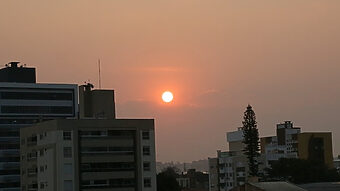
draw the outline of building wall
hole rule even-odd
[[[29,177],[25,174],[22,174],[22,186],[26,187],[33,182],[41,183],[47,182],[48,188],[52,188],[57,191],[65,191],[65,183],[71,183],[72,190],[92,190],[96,187],[114,185],[110,181],[118,181],[117,184],[121,184],[120,179],[133,179],[134,187],[114,188],[101,188],[101,190],[140,191],[156,191],[156,177],[154,131],[154,120],[93,120],[57,120],[40,123],[34,126],[21,129],[21,138],[25,140],[34,134],[38,136],[37,144],[32,146],[23,145],[21,152],[23,156],[30,152],[38,152],[38,158],[35,162],[35,166],[47,166],[47,170],[43,172],[38,171],[37,176]],[[64,155],[64,151],[65,147],[72,148],[72,156],[67,159]],[[30,168],[32,162],[22,159],[23,169]],[[68,133],[71,132],[72,140],[64,139],[64,132]],[[41,148],[45,150],[44,156],[39,156]],[[143,165],[146,161],[150,164],[146,169]],[[132,168],[129,166],[126,167],[125,163],[133,164]],[[116,164],[124,166],[118,166],[118,171],[114,169]],[[145,147],[149,148],[148,152],[145,152]],[[105,168],[101,165],[105,163]],[[43,135],[42,141],[40,135]]]
[[[329,133],[322,133],[316,132],[318,133],[300,133],[298,136],[298,152],[299,158],[304,159],[311,159],[315,160],[315,159],[319,158],[319,160],[323,160],[326,165],[331,168],[333,167],[333,156],[332,139],[332,135],[329,131]],[[320,140],[322,145],[321,146],[321,147],[314,145],[313,147],[313,140]],[[322,156],[319,156],[320,153],[323,153]]]
[[[210,158],[208,159],[209,167],[209,191],[219,191],[219,173],[218,158]]]
[[[37,122],[59,118],[76,118],[78,114],[78,96],[77,85],[69,84],[47,84],[25,83],[6,83],[0,82],[0,130],[1,134],[0,139],[0,144],[3,144],[3,149],[0,149],[0,171],[6,172],[0,175],[0,183],[3,187],[3,189],[20,190],[20,140],[19,129],[25,127],[29,126]],[[60,110],[61,106],[62,107],[70,108],[66,111]]]
[[[79,101],[80,118],[105,118],[109,119],[111,118],[115,118],[115,110],[114,91],[112,90],[91,90],[91,84],[87,84],[89,85],[84,85],[79,87]]]

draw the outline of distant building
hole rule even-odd
[[[261,147],[261,154],[265,154],[266,160],[266,166],[270,166],[270,164],[274,161],[280,160],[278,159],[281,158],[298,158],[297,136],[300,132],[302,128],[296,127],[294,127],[292,122],[290,121],[286,121],[283,123],[277,124],[276,133],[278,135],[269,137],[264,137],[260,139]]]
[[[265,155],[266,166],[270,167],[273,162],[277,161],[281,158],[293,158],[308,159],[317,160],[321,161],[331,168],[333,167],[332,139],[332,136],[330,132],[321,132],[301,133],[301,128],[297,127],[294,127],[292,121],[285,121],[284,123],[278,124],[276,130],[278,136],[265,137],[261,138],[261,153]]]
[[[154,136],[154,121],[146,119],[87,119],[73,120],[61,119],[41,123],[21,129],[21,179],[22,191],[45,190],[64,191],[89,190],[152,191],[156,191],[155,143]]]
[[[319,161],[325,164],[330,168],[334,168],[333,159],[332,137],[332,135],[330,132],[309,132],[305,133],[302,133],[298,134],[298,156],[300,159],[313,160]]]
[[[11,62],[4,68],[0,69],[0,155],[0,190],[20,191],[20,140],[19,129],[43,121],[61,118],[69,118],[73,119],[78,117],[78,87],[74,84],[46,84],[36,83],[36,79],[35,68],[28,68],[24,66],[19,66],[17,62]]]
[[[224,152],[220,151],[217,151],[217,158],[209,158],[209,187],[210,191],[228,191],[237,186],[242,185],[246,183],[249,177],[249,172],[248,161],[247,157],[243,152],[245,146],[243,142],[243,132],[242,128],[238,128],[237,131],[229,132],[226,134],[229,147],[229,151]],[[262,159],[261,157],[258,158],[259,166],[259,170],[261,171],[263,170]]]
[[[194,169],[189,169],[187,172],[183,173],[176,178],[177,181],[182,189],[182,191],[208,191],[209,189],[209,175],[206,173],[201,172],[197,171]]]
[[[219,191],[219,171],[218,158],[210,158],[208,159],[209,163],[209,191]]]

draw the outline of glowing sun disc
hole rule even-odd
[[[167,103],[171,102],[173,99],[173,94],[169,91],[165,91],[162,95],[162,100]]]

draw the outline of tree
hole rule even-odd
[[[340,180],[340,175],[336,171],[336,169],[330,169],[323,163],[319,161],[307,160],[292,158],[280,158],[279,160],[274,162],[269,169],[266,169],[267,173],[267,178],[269,181],[282,180],[289,181],[298,184],[304,183],[319,182],[335,182]]]
[[[244,153],[247,157],[248,160],[249,170],[251,176],[257,176],[258,174],[258,163],[257,159],[260,154],[259,153],[260,150],[259,145],[259,134],[258,132],[256,118],[255,113],[250,105],[249,105],[244,113],[243,130],[244,138],[243,142],[245,145]]]
[[[179,176],[178,171],[179,170],[174,167],[168,167],[164,169],[158,174],[157,175],[157,191],[181,191],[181,189],[176,179]]]

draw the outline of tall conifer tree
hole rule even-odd
[[[255,113],[250,105],[249,105],[244,113],[243,128],[244,138],[243,142],[245,145],[244,153],[247,157],[248,159],[249,171],[251,176],[257,176],[258,174],[258,158],[260,149],[259,146],[259,134],[258,132],[256,118]]]

